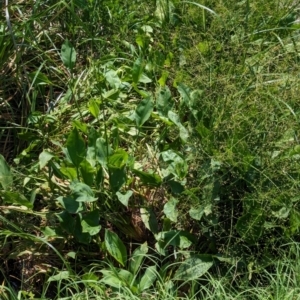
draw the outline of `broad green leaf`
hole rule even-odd
[[[75,65],[76,59],[76,53],[75,49],[72,45],[67,39],[63,44],[61,50],[61,58],[63,62],[64,65],[71,70],[72,70]]]
[[[170,150],[165,151],[161,152],[161,156],[164,162],[171,162],[175,161],[178,162],[176,161],[180,162],[183,161],[183,158],[177,153],[173,150],[170,149]]]
[[[74,127],[75,127],[79,130],[83,132],[84,134],[88,134],[88,128],[86,123],[80,122],[79,120],[76,120],[72,121],[73,128]]]
[[[147,242],[145,242],[137,248],[135,250],[132,255],[130,259],[129,270],[133,275],[136,275],[138,272],[142,262],[148,252],[148,249]]]
[[[300,226],[300,212],[295,209],[293,209],[290,214],[289,222],[290,224],[289,231],[290,231],[292,235],[299,232]]]
[[[112,89],[108,91],[107,91],[102,94],[102,97],[105,99],[113,100],[117,100],[119,98],[120,94],[120,90],[116,89]]]
[[[107,144],[106,140],[102,138],[98,138],[96,141],[96,146],[95,144],[96,150],[95,148],[96,154],[96,158],[99,163],[104,167],[106,167],[108,158],[108,156],[110,156],[112,152],[111,147]]]
[[[132,172],[141,179],[142,183],[146,185],[158,187],[162,184],[162,180],[160,176],[156,174],[152,174],[138,170],[134,169],[133,168]]]
[[[285,206],[280,209],[276,211],[272,211],[272,214],[276,217],[280,219],[285,219],[290,215],[291,207],[287,207]]]
[[[168,117],[168,112],[171,111],[174,105],[174,102],[171,97],[171,93],[168,86],[166,86],[161,88],[160,88],[157,94],[156,99],[156,107],[157,111],[161,116]]]
[[[118,192],[116,193],[116,197],[117,196],[119,201],[125,206],[128,207],[128,203],[130,198],[133,194],[134,193],[130,190],[129,190],[123,195],[122,193]]]
[[[98,138],[98,132],[94,129],[96,128],[90,127],[88,133],[88,144],[86,158],[88,160],[92,167],[95,167],[96,163],[96,142]]]
[[[166,182],[167,184],[170,188],[172,193],[175,194],[181,194],[184,190],[185,189],[183,185],[179,182],[174,180],[170,180]]]
[[[104,74],[105,77],[111,88],[116,89],[118,89],[122,87],[122,82],[118,75],[117,71],[113,70],[110,70]]]
[[[75,216],[75,223],[74,232],[73,234],[76,239],[79,243],[88,244],[91,242],[91,236],[88,232],[84,232],[82,226],[82,220],[83,216],[82,213],[80,213]]]
[[[165,250],[170,246],[178,247],[181,249],[185,249],[189,247],[194,243],[196,243],[196,239],[194,235],[186,231],[170,230],[171,231],[162,232],[158,233],[155,237],[158,242],[157,242],[155,246],[159,252],[163,255],[167,255]]]
[[[188,170],[188,165],[185,159],[183,158],[173,150],[168,150],[161,153],[161,156],[164,162],[168,163],[168,165],[167,169],[171,174],[175,175],[178,179],[182,180],[186,177]]]
[[[141,218],[147,229],[151,231],[154,234],[158,233],[158,225],[156,217],[152,209],[150,208],[146,208],[146,207],[144,208],[140,208],[140,210]]]
[[[70,276],[69,271],[62,271],[57,274],[50,277],[49,277],[47,281],[49,282],[56,281],[60,281],[64,279],[68,279]]]
[[[202,206],[200,205],[196,207],[193,207],[189,210],[189,214],[191,218],[195,220],[200,221],[204,213],[204,210]]]
[[[112,270],[114,271],[108,270],[101,270],[102,275],[103,273],[103,279],[102,277],[101,282],[109,286],[116,288],[124,287],[128,287],[132,288],[132,283],[134,279],[133,274],[126,270],[122,269],[118,271],[117,270],[117,269]]]
[[[171,220],[166,217],[163,219],[163,227],[162,231],[168,232],[166,231],[171,231],[172,225],[172,224]]]
[[[70,257],[74,259],[76,258],[76,252],[72,251],[69,252],[65,255],[68,257]]]
[[[124,267],[127,260],[127,253],[126,248],[125,246],[116,233],[110,231],[106,229],[105,230],[105,245],[107,250],[111,256],[115,259]]]
[[[140,82],[145,84],[150,83],[153,81],[144,73],[142,73],[139,79],[139,83]]]
[[[83,160],[85,156],[86,149],[84,140],[83,139],[79,134],[77,128],[75,127],[69,135],[67,139],[67,143],[66,144],[69,156],[74,166],[78,168],[80,164]]]
[[[96,118],[98,118],[100,113],[100,106],[98,102],[95,100],[93,99],[89,101],[89,103],[88,108],[91,114]]]
[[[84,183],[90,186],[92,186],[93,182],[94,182],[94,178],[95,170],[91,165],[85,158],[80,164],[80,172],[82,176]]]
[[[54,155],[44,150],[41,154],[40,152],[39,159],[39,163],[40,169],[43,169],[47,164],[54,156]]]
[[[0,184],[2,185],[3,189],[7,189],[11,186],[13,182],[13,178],[12,174],[10,170],[10,168],[2,155],[0,153]]]
[[[134,277],[132,273],[126,270],[122,269],[118,272],[118,277],[124,282],[124,286],[130,286],[132,284]]]
[[[57,198],[57,200],[62,206],[65,209],[70,213],[73,214],[77,213],[83,210],[83,206],[81,202],[76,201],[73,197],[69,196],[65,197],[61,196]]]
[[[125,167],[121,168],[119,168],[109,167],[109,182],[112,189],[112,190],[116,192],[125,184],[127,177],[125,169]]]
[[[45,228],[41,229],[41,231],[46,238],[51,237],[56,237],[57,235],[56,231],[54,230],[50,227],[46,226]]]
[[[0,191],[0,195],[3,201],[6,203],[21,205],[31,209],[32,207],[33,209],[33,204],[25,198],[25,196],[17,192],[4,191]]]
[[[108,163],[110,167],[121,168],[127,163],[128,159],[128,153],[122,149],[117,149],[112,155],[108,157]]]
[[[107,270],[102,270],[99,272],[103,273],[103,278],[101,279],[101,283],[103,283],[107,285],[118,289],[122,287],[124,284],[120,278],[119,278],[117,274],[115,274],[111,271]]]
[[[171,230],[169,231],[163,232],[159,232],[156,236],[156,240],[164,243],[165,247],[171,246],[178,247],[182,249],[189,247],[195,240],[193,235],[185,231]],[[187,240],[189,240],[190,241],[187,247]]]
[[[185,142],[186,142],[189,136],[188,130],[181,124],[180,120],[178,115],[172,111],[168,111],[168,118],[178,127],[179,131],[180,138]]]
[[[165,242],[163,241],[157,241],[159,242],[155,243],[155,248],[158,253],[163,256],[166,256],[168,254],[167,251],[167,247]]]
[[[99,212],[98,210],[94,210],[83,215],[81,219],[82,232],[84,233],[88,233],[92,236],[98,234],[101,228],[101,227],[99,224],[100,217]]]
[[[94,194],[92,190],[89,186],[84,183],[78,182],[73,182],[70,184],[70,188],[73,196],[77,202],[93,202],[97,200],[98,199],[94,197]]]
[[[58,163],[55,162],[51,160],[49,163],[49,165],[54,176],[55,176],[59,179],[64,179],[65,177],[63,173],[61,171],[59,167]]]
[[[73,181],[74,180],[76,180],[78,176],[77,177],[77,172],[76,168],[66,167],[61,167],[59,170],[60,172],[68,178]]]
[[[137,84],[139,81],[143,71],[143,67],[142,60],[141,58],[137,58],[133,65],[132,70],[132,79],[135,84]]]
[[[171,52],[170,51],[167,55],[167,56],[164,62],[164,65],[168,67],[171,67],[172,62],[174,58],[174,54]]]
[[[178,200],[172,197],[164,206],[164,210],[163,208],[164,213],[168,219],[169,218],[172,221],[177,223],[178,211],[176,207]]]
[[[170,231],[158,233],[155,237],[157,241],[156,245],[155,246],[158,252],[163,255],[167,255],[167,250],[170,246],[177,247],[180,249],[185,249],[189,247],[194,243],[196,242],[195,236],[189,233],[184,231],[170,230]]]
[[[82,278],[81,276],[83,282],[89,286],[96,288],[98,285],[99,280],[99,276],[94,273],[88,272],[90,273],[86,273],[82,275]],[[75,260],[75,257],[74,258]]]
[[[238,221],[236,225],[237,232],[240,234],[241,238],[249,244],[255,244],[261,236],[263,232],[264,228],[265,217],[261,214],[256,214],[246,213],[238,219]]]
[[[161,77],[159,78],[158,83],[159,83],[161,87],[165,87],[166,86],[166,82],[168,78],[169,74],[170,73],[166,71],[164,70],[163,69]]]
[[[197,279],[206,273],[213,265],[213,260],[211,256],[207,256],[195,255],[183,261],[180,265],[174,276],[174,280],[180,280],[184,281],[195,280]]]
[[[94,273],[86,273],[82,275],[82,280],[85,281],[98,281],[99,277]]]
[[[191,236],[193,235],[187,232],[181,232],[180,235],[180,241],[179,248],[182,249],[186,249],[190,247],[191,245],[195,243],[195,241],[194,236]],[[193,239],[194,241],[192,241]]]
[[[177,85],[177,89],[181,96],[181,104],[183,104],[183,103],[188,107],[190,108],[191,98],[191,89],[185,85],[181,83],[178,83]]]
[[[146,33],[153,33],[153,28],[151,26],[147,25],[143,25],[141,28],[141,30],[142,30]]]
[[[148,98],[144,98],[139,104],[136,109],[135,114],[135,118],[137,126],[140,127],[149,119],[153,110],[153,103],[151,98],[149,96]]]
[[[56,215],[60,223],[62,229],[68,233],[73,235],[74,233],[75,226],[76,221],[68,211],[64,211],[60,213],[57,213]]]
[[[146,290],[147,289],[152,286],[155,281],[157,277],[157,275],[156,266],[151,266],[147,268],[144,275],[142,277],[139,284],[139,289],[141,292]]]

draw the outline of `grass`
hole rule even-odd
[[[0,225],[0,296],[5,299],[299,299],[299,228],[300,224],[299,179],[299,46],[298,1],[287,0],[269,1],[183,1],[179,0],[135,1],[88,0],[6,3],[5,14],[0,17]]]
[[[139,296],[134,294],[127,288],[120,288],[113,291],[104,287],[101,280],[89,279],[83,279],[82,276],[75,275],[58,282],[57,291],[52,290],[50,283],[44,284],[44,290],[40,297],[33,299],[74,299],[159,299],[163,300],[170,299],[203,299],[201,298],[213,299],[299,299],[299,266],[296,259],[293,256],[274,263],[273,272],[263,271],[259,274],[257,278],[247,278],[248,274],[239,274],[234,270],[230,270],[227,277],[218,278],[208,275],[199,282],[183,283],[169,290],[170,282],[163,282],[159,283],[153,288]],[[2,287],[2,299],[30,299],[30,292],[22,292],[16,293],[13,288],[6,287]],[[235,278],[231,275],[244,277],[234,284]],[[95,273],[95,265],[91,270]],[[296,244],[291,246],[297,248]],[[49,297],[49,289],[51,292]]]

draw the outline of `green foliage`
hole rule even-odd
[[[106,248],[110,255],[114,257],[122,266],[124,266],[127,260],[127,257],[126,248],[120,239],[115,233],[108,230],[106,230],[105,233],[105,242]]]
[[[2,186],[3,189],[7,189],[8,188],[12,185],[13,181],[13,177],[9,166],[2,155],[0,155],[0,182]]]
[[[203,275],[212,267],[213,263],[213,261],[211,257],[198,255],[199,256],[192,256],[182,263],[176,272],[174,276],[175,281],[176,280],[181,280],[186,281],[193,280],[197,279]]]
[[[75,49],[67,39],[62,45],[61,50],[61,58],[63,62],[64,65],[71,70],[74,68],[76,60],[76,53]]]
[[[13,4],[6,7],[0,23],[0,144],[0,243],[1,281],[5,288],[15,278],[22,278],[15,288],[21,291],[17,297],[63,299],[78,298],[105,299],[120,293],[129,299],[136,297],[152,298],[165,293],[166,299],[179,299],[183,293],[190,299],[202,298],[223,299],[229,290],[236,299],[254,299],[256,294],[266,298],[292,299],[298,295],[299,276],[293,275],[286,283],[281,274],[290,274],[291,262],[299,258],[298,247],[300,222],[299,173],[299,26],[296,1],[203,1],[125,1],[73,0]],[[29,267],[12,274],[9,270],[21,261],[37,261],[36,255],[50,254],[53,249],[60,262],[49,261],[50,268]],[[46,283],[47,295],[32,283],[36,275],[30,272],[44,274],[36,281]],[[56,295],[49,295],[52,286],[58,287]],[[270,283],[275,285],[276,293],[265,287]],[[282,264],[287,257],[291,258],[288,266]],[[282,280],[280,289],[274,278]],[[291,273],[299,274],[295,266]]]

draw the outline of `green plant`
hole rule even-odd
[[[111,297],[122,299],[154,298],[165,299],[209,298],[216,299],[285,299],[297,297],[297,254],[299,235],[299,79],[299,32],[297,1],[179,1],[83,1],[45,1],[9,3],[0,19],[0,187],[0,209],[1,281],[6,298],[30,298],[103,299]],[[28,277],[35,278],[40,271],[43,288],[35,287]],[[47,271],[38,268],[33,262],[42,259],[50,263]],[[53,261],[46,259],[55,252]],[[149,277],[151,286],[143,283]],[[137,251],[130,250],[137,243]],[[108,264],[101,263],[106,257]]]

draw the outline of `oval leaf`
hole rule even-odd
[[[9,167],[3,156],[0,153],[0,184],[2,185],[3,189],[7,189],[8,188],[12,185],[13,181],[13,178]]]
[[[66,144],[69,156],[73,164],[78,168],[80,164],[83,160],[85,156],[86,149],[85,147],[85,143],[83,139],[79,134],[77,128],[75,127],[69,135],[67,139],[67,143]]]
[[[141,218],[143,222],[147,229],[148,229],[153,233],[155,234],[158,233],[158,225],[156,217],[152,209],[150,208],[140,208]]]
[[[73,182],[70,184],[70,188],[72,191],[72,195],[78,203],[79,202],[93,202],[97,200],[98,200],[95,196],[94,198],[94,193],[90,187],[84,183],[78,182]]]
[[[98,234],[101,228],[101,225],[99,225],[100,216],[98,210],[94,210],[94,211],[89,212],[84,215],[83,216],[81,220],[82,232],[84,233],[88,233],[92,236]]]
[[[122,241],[120,239],[117,234],[106,229],[105,232],[105,245],[107,250],[111,256],[115,259],[123,266],[125,265],[127,258],[127,253],[126,248]]]
[[[205,256],[197,255],[199,256],[194,256],[189,258],[185,261],[180,264],[180,266],[175,274],[174,279],[175,280],[181,280],[186,281],[193,280],[197,279],[203,275],[211,268],[213,264],[213,260],[211,256]]]
[[[147,98],[146,98],[141,101],[136,109],[135,114],[136,123],[138,127],[141,127],[149,118],[153,110],[153,106],[154,106],[151,98],[149,97]]]
[[[148,251],[147,241],[145,243],[139,246],[133,253],[130,259],[129,270],[133,275],[136,275],[138,273],[140,266]]]
[[[157,277],[156,266],[151,266],[147,268],[145,273],[141,279],[139,285],[139,289],[141,292],[144,291],[150,287],[155,281]]]
[[[134,63],[132,69],[132,79],[135,84],[137,84],[138,83],[141,76],[142,75],[143,67],[141,58],[137,58],[137,59]]]
[[[44,150],[39,156],[39,163],[40,169],[43,169],[47,164],[54,156],[54,155]]]
[[[167,218],[174,222],[177,222],[178,213],[178,209],[177,211],[176,206],[178,202],[178,200],[172,197],[164,206],[164,208],[163,210]]]
[[[72,45],[67,39],[63,44],[61,50],[61,58],[65,66],[70,69],[73,69],[74,66],[76,61],[76,53],[75,49]]]

